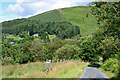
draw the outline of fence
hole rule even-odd
[[[31,73],[32,75],[32,72],[38,71],[41,72],[41,71],[45,73],[41,74],[40,74],[42,78],[45,74],[48,74],[50,70],[51,70],[55,67],[53,66],[60,64],[64,62],[69,62],[67,61],[72,62],[76,62],[80,60],[67,60],[63,59],[54,61],[56,60],[48,60],[47,58],[46,62],[40,62],[36,63],[38,62],[32,63],[28,62],[28,63],[24,65],[25,64],[19,65],[12,65],[12,67],[10,67],[6,70],[4,74],[6,74],[7,75],[12,73],[13,74],[19,74],[17,75],[21,74],[22,77],[22,74],[26,76],[24,77],[28,77]],[[18,76],[19,78],[21,77],[19,76]]]
[[[2,71],[2,76],[3,78],[10,77],[17,78],[15,77],[19,78],[26,77],[26,78],[30,75],[35,72],[39,72],[40,73],[45,71],[45,64],[46,66],[45,62],[41,63],[42,62],[36,62],[32,63],[28,62],[27,64],[22,64],[18,65],[20,64],[10,65],[2,67],[3,68]]]

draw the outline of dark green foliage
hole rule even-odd
[[[36,21],[40,21],[41,23],[45,22],[54,21],[60,21],[64,19],[62,15],[60,14],[58,10],[51,10],[53,11],[44,12],[46,13],[39,14],[35,16],[28,18],[28,20]]]
[[[23,37],[27,36],[27,32],[29,31],[29,35],[31,36],[35,33],[38,33],[40,37],[41,35],[43,40],[44,38],[45,40],[45,36],[47,37],[46,32],[51,35],[55,34],[56,36],[61,38],[62,39],[70,38],[76,35],[80,34],[80,30],[78,26],[74,26],[69,22],[64,21],[60,22],[51,22],[39,23],[39,21],[37,22],[38,21],[34,22],[36,21],[32,21],[29,23],[27,23],[23,25],[20,24],[19,26],[15,25],[11,25],[14,27],[9,28],[12,30],[8,30],[10,29],[4,26],[8,26],[9,24],[8,22],[4,22],[2,23],[3,25],[3,33],[16,34],[14,35],[19,34],[21,38],[22,37]],[[47,39],[47,41],[49,41],[48,38]],[[16,29],[19,28],[21,29]],[[11,22],[13,22],[12,20]]]
[[[120,7],[119,5],[120,1],[116,2],[94,2],[90,4],[94,4],[96,6],[93,6],[91,10],[92,10],[92,12],[96,17],[98,21],[98,22],[100,25],[101,26],[98,32],[94,34],[94,38],[96,38],[99,42],[97,50],[99,51],[96,51],[100,53],[98,54],[102,54],[102,55],[104,59],[104,60],[108,59],[111,55],[116,53],[116,52],[120,51],[120,47],[118,46],[120,43],[119,44],[120,40],[120,32],[119,30],[120,26],[119,22],[120,24],[120,14],[119,16],[120,11]]]
[[[119,33],[120,35],[120,29],[119,31],[120,27],[120,13],[119,15],[120,11],[120,1],[116,2],[94,2],[91,4],[96,4],[94,5],[96,6],[91,9],[93,14],[95,15],[97,19],[99,24],[101,24],[101,25],[104,29],[104,35],[108,34],[106,35],[109,36],[116,36],[120,38]]]
[[[16,57],[16,61],[20,63],[27,63],[30,59],[30,54],[29,47],[31,47],[32,46],[31,41],[27,41],[24,43],[18,48]]]
[[[13,58],[9,57],[5,57],[3,58],[2,59],[2,65],[15,64],[15,62]]]
[[[64,44],[65,46],[65,41],[59,38],[56,38],[54,39],[49,43],[46,45],[47,51],[47,55],[46,53],[47,59],[52,59],[57,55],[55,53],[57,49],[61,48]]]
[[[10,43],[6,42],[7,43],[3,42],[2,47],[2,55],[3,59],[5,57],[13,57],[14,53],[14,49],[13,51],[12,46]]]
[[[120,63],[119,64],[120,56],[120,52],[117,52],[117,53],[112,56],[112,57],[105,61],[103,65],[102,64],[102,68],[106,71],[110,71],[114,73],[117,73],[119,77],[120,67],[119,69]]]
[[[44,32],[42,36],[42,40],[43,39],[45,43],[50,42],[50,40],[47,32]]]
[[[104,39],[100,41],[102,42],[98,44],[100,46],[96,49],[99,51],[99,55],[100,53],[103,57],[104,61],[113,55],[117,54],[115,53],[119,51],[118,44],[120,44],[119,40],[117,39],[119,38],[115,39],[114,37],[104,37]]]
[[[55,52],[56,56],[56,58],[61,59],[79,59],[80,53],[80,48],[76,45],[67,45],[69,44],[65,45],[60,48]]]
[[[118,59],[114,58],[108,58],[110,59],[106,60],[102,66],[102,68],[106,71],[110,71],[114,73],[118,73],[119,72]]]
[[[84,61],[88,61],[92,63],[92,64],[96,64],[94,63],[99,62],[99,58],[96,50],[96,44],[92,36],[88,36],[83,38],[79,41],[80,43],[81,44],[77,44],[80,48],[80,54],[81,52],[80,58]],[[77,43],[78,43],[78,42],[77,41]]]
[[[23,43],[29,40],[34,40],[36,38],[32,36],[28,36],[26,37],[22,40],[19,41],[19,43]]]
[[[119,31],[120,27],[120,1],[116,2],[94,2],[90,4],[94,4],[96,6],[92,6],[92,12],[96,17],[98,21],[98,24],[100,24],[100,27],[98,31],[94,34],[93,38],[97,40],[98,43],[97,43],[97,47],[95,48],[99,56],[100,54],[103,57],[104,63],[102,66],[102,67],[104,70],[113,72],[118,74],[117,78],[119,76],[119,72],[118,61],[120,59],[119,57],[120,55],[118,55],[120,51],[120,46],[119,48],[120,42],[120,29]]]

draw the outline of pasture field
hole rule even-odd
[[[2,66],[2,77],[5,78],[28,78],[37,77],[35,78],[40,77],[40,74],[41,76],[44,71],[45,73],[45,63],[39,62],[33,62],[35,63],[30,62],[32,63],[22,64],[10,65]]]
[[[90,12],[90,10],[91,12],[90,7],[82,6],[77,6],[75,7],[63,8],[54,10],[48,11],[44,13],[33,16],[29,18],[28,19],[36,21],[40,21],[41,23],[51,21],[68,21],[75,25],[79,26],[80,28],[80,29],[82,36],[90,35],[95,32],[99,25],[98,25],[94,15],[93,16]],[[86,17],[87,15],[88,13],[88,17]]]
[[[13,40],[19,41],[23,39],[24,38],[18,37],[20,36],[9,35],[5,38],[13,38]]]
[[[85,36],[91,34],[95,32],[99,25],[98,25],[94,15],[93,16],[90,12],[90,8],[89,7],[85,7],[79,6],[78,7],[66,8],[61,10],[63,14],[63,15],[67,21],[69,21],[75,25],[78,25],[80,27],[80,31],[83,36]],[[88,13],[88,17],[86,17],[87,15]]]
[[[48,11],[44,13],[38,15],[28,18],[29,20],[33,20],[43,22],[55,21],[59,21],[63,20],[63,18],[60,14],[58,10],[51,10],[53,11]]]

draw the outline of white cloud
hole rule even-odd
[[[76,5],[76,3],[85,2],[92,2],[89,0],[14,0],[14,2],[16,2],[16,4],[14,5],[9,5],[8,8],[3,12],[6,12],[8,15],[9,13],[13,15],[13,14],[17,14],[19,16],[23,17],[27,17],[42,13],[46,11],[52,10],[60,8],[69,7],[75,6],[79,6],[81,5]],[[13,1],[13,0],[2,0],[3,2],[6,1]]]
[[[26,0],[17,0],[17,3],[22,3]]]
[[[10,4],[7,9],[6,12],[11,13],[17,13],[15,14],[23,13],[24,9],[22,8],[20,4],[10,5],[12,4]]]
[[[0,16],[0,23],[4,21],[12,20],[16,18],[9,18],[6,16]]]
[[[52,6],[51,4],[51,9],[63,8],[66,7],[75,6],[75,3],[78,2],[78,0],[72,1],[74,0],[58,0],[60,1],[56,1]],[[79,1],[80,2],[80,0]]]
[[[39,1],[60,1],[60,0],[1,0],[1,2],[18,2],[18,3],[22,3],[22,2],[39,2]],[[117,2],[120,1],[120,0],[78,0],[80,2],[81,1],[81,2],[91,2],[91,1],[99,2],[99,1]],[[69,0],[69,1],[76,1],[76,0]],[[61,0],[62,1],[62,0]],[[64,0],[65,1],[65,0]]]

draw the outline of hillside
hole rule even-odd
[[[3,31],[3,33],[7,33],[11,31],[15,33],[18,33],[16,32],[15,31],[20,30],[20,31],[17,32],[23,31],[22,30],[24,29],[22,28],[25,28],[25,30],[27,25],[31,25],[33,23],[37,26],[43,24],[47,22],[62,21],[66,21],[70,22],[74,25],[76,25],[80,27],[80,32],[82,36],[84,36],[89,35],[96,31],[96,29],[98,26],[96,21],[94,17],[91,13],[88,12],[90,12],[90,8],[89,7],[81,6],[76,6],[78,7],[74,7],[66,8],[58,9],[50,11],[45,12],[41,14],[36,15],[28,18],[20,19],[13,20],[9,21],[6,21],[2,23]],[[88,13],[88,18],[87,16]]]
[[[90,12],[90,8],[89,7],[77,6],[79,7],[75,7],[62,9],[61,10],[66,20],[72,22],[74,24],[79,26],[80,28],[81,34],[84,35],[88,35],[93,33],[93,31],[94,33],[97,27],[98,29],[98,25],[94,16],[90,13],[88,12]],[[88,14],[88,17],[85,16]]]
[[[48,11],[38,15],[30,17],[29,19],[28,17],[28,20],[32,20],[39,21],[43,23],[44,22],[55,21],[59,21],[63,20],[63,15],[62,17],[58,10],[51,10],[53,11]]]

